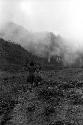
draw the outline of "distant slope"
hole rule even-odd
[[[24,64],[26,59],[30,57],[30,54],[19,45],[11,42],[6,41],[2,39],[0,39],[0,69],[5,70],[11,70],[9,69],[13,70],[11,69],[15,68],[17,69],[15,70],[20,69],[22,68]]]
[[[50,69],[57,69],[55,68],[59,67],[63,66],[63,64],[61,60],[59,60],[59,63],[57,59],[59,57],[56,57],[49,62],[48,63],[48,58],[44,57],[39,57],[35,55],[34,55],[26,50],[18,44],[16,44],[12,42],[5,41],[4,39],[0,39],[0,69],[3,70],[9,71],[12,70],[16,70],[14,71],[21,70],[23,68],[24,68],[26,61],[27,60],[28,60],[27,63],[31,61],[32,59],[36,64],[40,64],[42,68],[43,69],[47,69],[45,70]]]

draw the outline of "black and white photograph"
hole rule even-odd
[[[83,125],[83,0],[0,0],[0,125]]]

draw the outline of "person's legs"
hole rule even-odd
[[[30,91],[32,90],[35,77],[34,74],[30,74],[27,78],[28,87]]]

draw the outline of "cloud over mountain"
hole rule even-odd
[[[52,53],[55,49],[56,47],[56,53],[57,53],[60,51],[57,49],[59,46],[58,42],[56,42],[56,36],[51,32],[38,32],[36,33],[30,32],[22,27],[23,26],[20,26],[14,23],[7,23],[1,31],[0,33],[0,37],[4,38],[5,40],[9,40],[20,44],[27,49],[36,53],[37,54],[41,55],[42,56],[46,55],[46,53]]]
[[[7,40],[18,43],[19,44],[29,51],[35,54],[40,56],[47,57],[48,59],[53,56],[60,56],[62,58],[64,65],[70,65],[76,61],[77,59],[80,60],[80,58],[82,54],[81,52],[76,50],[71,47],[73,46],[69,46],[67,40],[66,40],[60,36],[57,36],[51,32],[30,32],[23,27],[19,25],[12,22],[8,23],[7,23],[0,32],[0,37],[6,40]],[[81,62],[81,61],[77,61],[80,62]]]

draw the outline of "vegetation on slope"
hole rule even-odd
[[[29,60],[31,58],[31,54],[29,53],[23,48],[19,45],[12,42],[9,42],[2,39],[0,39],[0,69],[8,71],[12,71],[10,70],[15,71],[13,70],[17,71],[15,70],[21,70],[23,68],[27,58]]]

